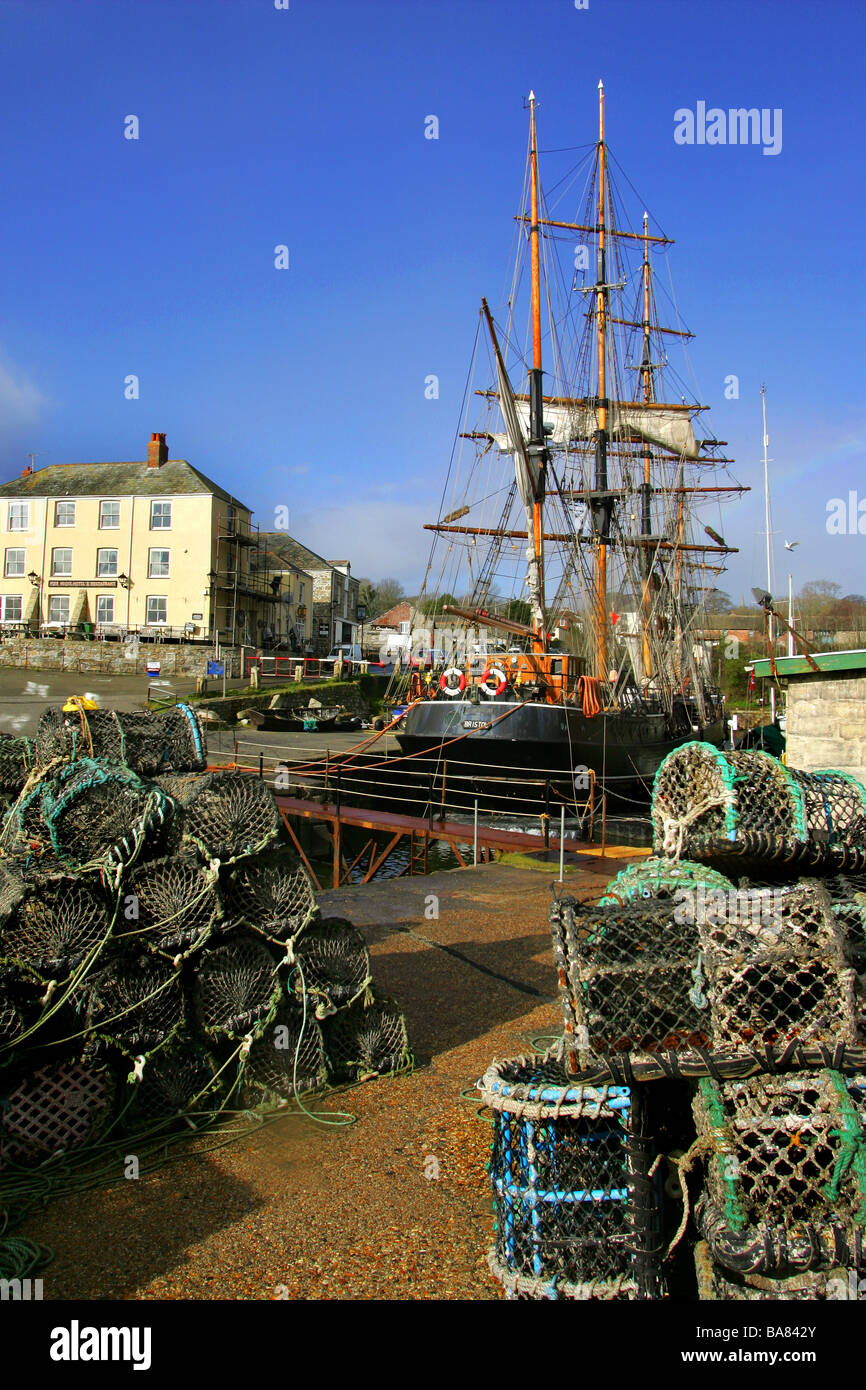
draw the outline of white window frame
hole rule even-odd
[[[106,547],[97,549],[97,567],[96,571],[97,577],[104,578],[117,577],[119,572],[118,561],[119,552],[117,548]],[[108,556],[113,555],[113,568],[104,568],[105,562],[101,557]]]
[[[70,603],[70,596],[66,595],[50,594],[48,601],[48,624],[69,625]],[[52,610],[62,606],[65,603],[65,617],[56,617],[52,616]]]
[[[148,578],[170,578],[170,549],[161,547],[151,547],[148,552]],[[154,557],[156,554],[165,555],[165,569],[156,569],[154,566]]]
[[[59,578],[68,578],[72,576],[74,559],[72,547],[54,547],[51,553],[51,576]],[[69,565],[68,569],[57,569],[57,556],[59,552],[68,553],[69,557]]]
[[[20,547],[6,548],[5,553],[4,577],[24,577],[26,570],[26,548]],[[20,556],[20,568],[10,568],[10,555],[15,555]]]
[[[10,501],[8,505],[7,522],[7,531],[12,532],[26,532],[30,530],[30,501]],[[13,524],[13,515],[17,508],[20,513],[21,520],[20,524]]]
[[[98,530],[105,530],[120,529],[120,509],[121,505],[119,499],[101,499],[99,505],[99,513]],[[117,508],[117,518],[116,522],[106,522],[104,518],[104,508],[109,506]]]
[[[60,499],[55,501],[54,525],[55,529],[65,529],[75,526],[76,518],[76,503],[67,499]],[[72,519],[68,521],[60,521],[60,509],[63,507],[72,508]]]
[[[96,616],[97,625],[111,625],[115,622],[114,614],[115,596],[112,594],[98,594],[96,600],[97,609]],[[100,608],[110,605],[110,616],[100,616]]]
[[[19,623],[23,621],[23,595],[3,594],[0,598],[0,623]],[[17,606],[17,613],[10,613],[10,607]]]
[[[146,595],[146,626],[167,626],[167,604],[168,600],[166,595]],[[162,618],[155,618],[151,617],[151,604],[158,602],[164,604],[166,616]]]
[[[155,499],[151,501],[150,514],[150,530],[172,530],[172,501],[169,499]],[[167,521],[164,525],[162,517],[160,519],[160,524],[155,524],[155,507],[168,508]]]

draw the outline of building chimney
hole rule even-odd
[[[148,448],[148,457],[147,462],[149,468],[158,468],[167,462],[168,456],[165,433],[152,433]]]
[[[29,476],[32,472],[32,465],[27,465],[21,472],[21,477],[25,477]]]

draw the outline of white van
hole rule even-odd
[[[361,645],[345,643],[335,646],[327,656],[322,659],[322,664],[331,664],[339,660],[352,663],[360,663],[362,659]]]

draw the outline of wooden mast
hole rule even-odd
[[[543,423],[543,389],[541,325],[540,260],[538,205],[538,167],[534,91],[529,94],[530,119],[530,226],[533,363],[530,375],[530,437],[528,445],[529,452],[539,463],[540,474],[533,501],[532,516],[532,538],[535,564],[537,568],[540,615],[533,615],[532,648],[534,652],[546,651],[544,580],[544,533],[542,508],[546,485],[546,453]]]
[[[643,220],[644,240],[643,275],[643,354],[642,367],[644,404],[649,404],[653,395],[650,328],[650,296],[648,215],[645,211]],[[652,658],[649,633],[651,610],[651,586],[650,581],[653,562],[649,547],[645,547],[642,595],[642,649],[644,681],[648,683],[652,675]],[[652,529],[651,504],[651,454],[648,446],[644,453],[644,479],[642,492],[641,529],[643,535],[649,537]]]
[[[606,445],[607,437],[606,360],[606,301],[605,228],[606,179],[604,132],[604,102],[603,83],[599,80],[599,108],[597,238],[597,268],[596,303],[598,375],[597,400],[597,425],[595,445],[595,496],[592,508],[595,533],[598,541],[594,575],[595,675],[606,681],[608,673],[607,648],[607,544],[610,526],[610,499],[606,496],[608,488]]]

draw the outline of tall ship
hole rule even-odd
[[[711,436],[705,414],[672,361],[693,336],[680,319],[667,274],[670,241],[643,212],[634,228],[612,177],[614,162],[605,140],[604,89],[598,84],[598,139],[548,198],[540,181],[535,95],[528,97],[529,137],[523,200],[515,221],[517,254],[502,309],[496,316],[482,299],[465,405],[438,520],[429,524],[433,543],[420,603],[427,614],[434,669],[412,671],[406,690],[409,705],[397,737],[404,754],[444,753],[450,765],[527,768],[592,779],[616,799],[646,798],[656,769],[673,747],[693,738],[719,743],[726,737],[722,699],[713,681],[704,605],[734,548],[701,514],[746,490],[729,475],[724,442]]]

